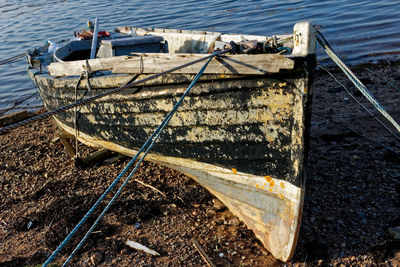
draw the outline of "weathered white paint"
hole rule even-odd
[[[89,67],[90,72],[112,70],[112,73],[159,73],[207,56],[200,54],[173,54],[147,53],[140,56],[119,56],[107,58],[100,58],[87,60],[80,60],[64,62],[53,62],[48,67],[50,75],[59,77],[66,76],[79,75]],[[268,73],[276,73],[283,69],[293,69],[294,65],[294,61],[282,55],[268,54],[260,54],[258,55],[234,55],[224,56],[219,59],[213,59],[209,64],[204,74],[256,74],[260,75]],[[204,65],[204,62],[200,62],[179,70],[172,73],[196,74],[200,68]]]
[[[315,54],[316,44],[315,29],[311,22],[302,22],[294,25],[293,37],[293,41],[294,45],[292,53],[293,56],[305,56],[311,54]]]

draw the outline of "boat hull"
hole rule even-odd
[[[315,57],[309,57],[296,62],[296,69],[290,72],[259,76],[221,75],[205,75],[182,104],[147,159],[182,172],[193,178],[218,198],[252,230],[274,257],[285,261],[292,258],[299,230],[304,192],[304,176],[311,102],[312,69],[314,65]],[[77,130],[74,125],[75,110],[67,111],[54,117],[57,124],[63,132],[72,135],[78,134],[78,140],[89,145],[102,147],[131,156],[135,153],[161,122],[187,87],[194,75],[173,74],[139,87],[132,88],[81,107],[77,108]],[[78,78],[55,79],[47,75],[36,75],[35,79],[46,108],[50,110],[75,102],[75,87],[78,82]],[[130,75],[111,77],[91,78],[91,88],[89,92],[87,81],[81,81],[76,94],[77,99],[96,95],[119,85],[130,79]]]
[[[233,54],[213,59],[199,80],[186,97],[153,147],[146,159],[179,171],[193,178],[218,198],[250,228],[275,258],[286,261],[293,256],[299,232],[302,213],[311,111],[313,73],[315,65],[315,40],[313,25],[307,21],[294,25],[293,35],[280,40],[285,43],[290,39],[291,46],[271,54]],[[136,55],[52,63],[46,67],[49,72],[42,72],[43,57],[51,61],[53,57],[44,53],[39,63],[32,52],[30,75],[38,87],[46,109],[54,110],[88,97],[95,96],[126,84],[135,78],[139,80],[189,62],[204,56],[205,51],[217,47],[217,43],[224,45],[244,39],[255,40],[264,46],[276,42],[276,37],[187,32],[163,29],[143,30],[125,27],[128,34],[157,35],[163,37],[171,53],[152,53]],[[104,148],[133,156],[152,134],[185,91],[195,76],[198,66],[192,65],[123,90],[54,116],[54,120],[64,134],[76,138],[86,144]],[[66,57],[74,47],[81,50],[80,41],[68,43],[55,52]],[[93,74],[90,78],[78,77],[83,72]]]
[[[304,72],[260,77],[227,79],[210,79],[206,77],[193,88],[191,94],[186,98],[153,148],[153,153],[167,156],[196,159],[200,161],[243,172],[263,176],[267,175],[279,177],[298,186],[302,183],[301,170],[303,164],[305,120],[309,98],[307,91],[309,78],[304,77]],[[155,84],[126,90],[121,93],[88,104],[77,109],[77,131],[86,133],[100,140],[106,140],[124,147],[138,150],[161,122],[187,87],[189,82],[178,83]],[[77,78],[63,83],[52,78],[36,77],[45,106],[50,110],[75,102],[74,86],[77,82]],[[77,98],[89,97],[103,92],[109,88],[97,88],[92,84],[92,90],[88,92],[83,82],[77,93]],[[57,115],[58,120],[74,128],[75,113],[73,109]],[[191,74],[186,81],[192,79]]]

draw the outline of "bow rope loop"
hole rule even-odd
[[[80,248],[92,232],[99,222],[122,191],[124,187],[136,171],[143,160],[159,137],[163,130],[168,124],[170,120],[184,99],[189,93],[192,88],[196,83],[208,65],[212,58],[222,53],[220,52],[216,52],[207,57],[208,60],[203,66],[195,77],[182,96],[155,131],[140,149],[118,176],[106,190],[87,213],[84,216],[71,232],[50,256],[42,266],[45,267],[54,260],[54,259],[60,251],[70,240],[100,203],[113,188],[116,184],[137,159],[142,152],[145,151],[143,155],[139,160],[131,172],[110,201],[77,246],[62,266],[66,266],[75,254]]]
[[[316,31],[316,37],[318,41],[324,50],[327,54],[342,70],[345,74],[353,83],[356,87],[373,105],[397,130],[400,134],[400,125],[395,121],[391,115],[386,112],[386,111],[378,102],[373,96],[372,94],[358,78],[354,74],[340,59],[333,51],[324,37],[319,31]]]

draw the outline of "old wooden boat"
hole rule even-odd
[[[51,110],[123,85],[132,80],[145,77],[205,56],[211,51],[229,47],[237,52],[224,55],[212,60],[197,84],[181,106],[146,159],[177,170],[193,178],[218,198],[252,230],[274,257],[283,261],[289,260],[294,253],[299,231],[305,187],[305,171],[311,103],[313,73],[315,65],[315,45],[314,28],[310,22],[302,22],[294,25],[293,35],[261,36],[180,30],[119,27],[115,33],[99,35],[97,41],[96,58],[89,59],[92,40],[82,37],[58,43],[56,49],[46,47],[28,52],[29,74],[37,86],[46,108]],[[54,120],[64,134],[77,137],[80,142],[133,156],[160,123],[182,94],[197,72],[204,63],[198,63],[69,111],[54,116]]]

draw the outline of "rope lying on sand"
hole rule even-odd
[[[110,201],[79,243],[62,266],[66,266],[75,254],[80,248],[106,213],[110,207],[120,194],[127,183],[136,171],[143,160],[159,137],[163,130],[165,128],[185,97],[188,95],[191,89],[196,83],[208,65],[212,58],[221,53],[217,52],[209,56],[207,61],[200,70],[182,96],[148,140],[145,143],[118,176],[106,190],[70,233],[51,255],[41,267],[44,267],[51,263],[63,247],[66,245],[87,219],[104,199],[108,193],[112,190],[117,183],[138,158],[140,154],[144,151],[143,155],[136,164],[134,168],[128,176]]]
[[[80,106],[99,99],[109,95],[117,93],[123,90],[156,78],[161,76],[178,70],[200,62],[214,57],[228,52],[231,50],[224,50],[222,51],[217,51],[212,54],[179,66],[165,71],[157,74],[152,75],[140,80],[131,82],[131,83],[122,86],[108,91],[98,95],[85,99],[76,102],[45,113],[39,115],[7,126],[0,129],[0,135],[4,132],[18,127],[24,125],[47,118],[75,107]]]

